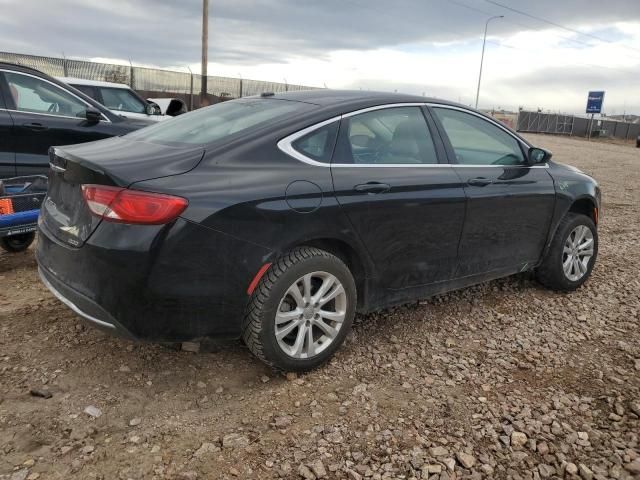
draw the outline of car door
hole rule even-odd
[[[516,136],[498,124],[476,113],[455,107],[433,106],[434,118],[443,132],[445,143],[455,171],[463,183],[467,198],[467,212],[460,247],[460,260],[456,277],[462,277],[503,270],[512,270],[528,268],[538,262],[545,244],[555,204],[555,190],[553,180],[546,165],[529,165],[526,157],[528,147]]]
[[[464,191],[457,176],[446,162],[444,148],[427,111],[418,105],[401,105],[376,108],[343,116],[331,166],[335,193],[338,201],[375,263],[379,284],[384,288],[396,290],[449,280],[454,273],[457,261],[457,250],[463,224],[465,204]]]
[[[48,172],[48,150],[50,146],[80,143],[101,139],[109,136],[102,127],[103,122],[91,123],[85,117],[86,109],[91,106],[76,95],[52,82],[34,75],[21,72],[4,70],[0,72],[4,76],[5,94],[9,111],[13,121],[12,134],[15,150],[16,175],[42,174]]]
[[[14,176],[16,175],[15,166],[15,162],[14,139],[12,134],[13,122],[11,117],[6,107],[6,105],[2,91],[2,86],[0,86],[0,179]],[[2,78],[0,76],[0,85],[2,82]]]

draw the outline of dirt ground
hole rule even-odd
[[[0,479],[106,479],[333,478],[366,479],[545,478],[622,479],[640,475],[640,148],[546,136],[531,136],[534,142],[553,151],[557,160],[575,165],[596,177],[602,186],[604,205],[600,227],[600,254],[591,280],[576,293],[562,294],[546,291],[526,274],[473,287],[407,306],[359,318],[345,345],[327,366],[304,376],[280,376],[261,364],[239,343],[212,352],[194,353],[112,338],[82,325],[77,316],[53,297],[38,280],[33,252],[0,256]],[[52,393],[48,399],[30,395],[31,388]]]

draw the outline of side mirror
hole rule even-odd
[[[97,108],[88,107],[85,112],[85,116],[88,122],[91,123],[98,123],[102,118],[102,114]]]
[[[551,159],[552,153],[548,151],[540,148],[533,147],[529,149],[528,156],[529,163],[533,165],[545,163]]]
[[[145,108],[146,114],[149,115],[159,115],[161,114],[161,110],[159,106],[157,104],[153,103],[148,103]]]

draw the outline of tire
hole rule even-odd
[[[561,291],[573,291],[580,287],[590,276],[596,261],[598,250],[598,236],[597,229],[592,219],[585,215],[569,212],[561,221],[549,248],[541,264],[536,270],[536,277],[539,282],[548,288]],[[565,251],[565,246],[571,250],[567,243],[570,235],[580,236],[581,230],[586,234],[581,244],[586,246],[573,252],[593,253],[587,260],[586,256],[579,258],[579,264],[574,264],[575,276],[565,272],[564,264],[568,261],[568,257],[573,255]],[[588,243],[590,233],[593,242]],[[586,228],[589,232],[582,230],[576,229]]]
[[[0,247],[4,250],[8,252],[13,253],[21,252],[27,249],[33,243],[35,236],[35,232],[30,232],[21,234],[0,238]]]
[[[355,313],[357,296],[355,282],[347,266],[337,257],[325,251],[311,247],[299,247],[285,254],[270,266],[254,291],[247,306],[243,326],[243,340],[254,355],[273,368],[283,371],[300,372],[314,369],[328,361],[343,342],[351,327]],[[309,296],[305,295],[305,281],[309,277]],[[323,300],[334,295],[331,299],[322,304]],[[276,313],[280,321],[276,324]],[[319,292],[326,287],[327,292]],[[311,297],[312,303],[306,302]],[[280,340],[275,336],[279,333]]]

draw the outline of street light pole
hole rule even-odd
[[[479,74],[475,104],[475,108],[478,108],[479,95],[480,91],[481,82],[483,67],[483,63],[485,51],[486,41],[488,26],[491,20],[503,18],[505,16],[501,15],[499,16],[494,16],[487,19],[485,26],[483,42],[481,58]]]
[[[202,52],[201,75],[201,90],[200,107],[208,106],[207,89],[207,76],[208,54],[208,20],[209,0],[203,0],[202,34]]]

